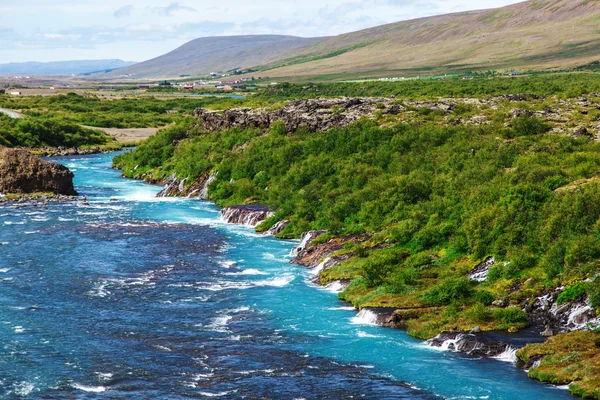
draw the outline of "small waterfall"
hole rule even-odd
[[[325,233],[327,231],[309,231],[303,233],[301,237],[301,241],[299,245],[293,248],[290,253],[290,256],[294,257],[298,257],[301,252],[306,249],[311,242],[318,237]]]
[[[240,224],[248,226],[256,226],[266,219],[271,217],[275,214],[266,208],[266,207],[258,205],[250,205],[246,206],[236,206],[228,207],[222,210],[221,209],[222,219],[228,223]]]
[[[321,271],[325,268],[327,264],[331,259],[331,257],[328,257],[326,258],[314,268],[310,270],[310,273],[314,275],[319,275]]]
[[[378,318],[377,314],[372,311],[368,309],[362,309],[356,316],[351,319],[352,324],[367,325],[377,325]]]
[[[476,266],[469,274],[469,279],[473,281],[482,282],[486,280],[490,269],[495,263],[495,257],[489,257],[484,261]]]
[[[278,222],[266,232],[264,233],[267,235],[276,235],[281,232],[289,225],[290,221],[288,220],[284,220]]]
[[[208,178],[205,182],[199,194],[199,198],[203,200],[207,200],[209,196],[208,192],[209,186],[216,178],[218,174],[218,171],[210,174]]]
[[[169,197],[170,193],[176,188],[178,188],[179,184],[179,182],[175,179],[173,179],[167,184],[165,186],[156,196],[157,197],[161,197],[161,198],[165,197]]]
[[[506,362],[515,363],[519,360],[518,359],[516,355],[517,351],[517,349],[509,345],[504,352],[496,356],[492,357],[493,358],[502,361]]]

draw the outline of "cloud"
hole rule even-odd
[[[176,12],[180,11],[197,12],[197,10],[191,7],[185,6],[182,5],[177,2],[173,2],[175,3],[172,3],[168,6],[162,9],[161,9],[163,14],[169,16],[171,16]]]
[[[134,6],[132,5],[127,5],[120,8],[113,13],[113,15],[117,18],[131,16],[134,10]]]

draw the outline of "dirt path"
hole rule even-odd
[[[99,130],[104,132],[114,137],[121,142],[135,142],[145,140],[151,136],[155,135],[159,128],[131,128],[127,129],[111,128],[103,128],[87,126],[82,126],[89,129]]]
[[[24,117],[25,116],[17,112],[11,110],[0,108],[0,113],[4,114],[10,117],[10,118],[19,119]]]

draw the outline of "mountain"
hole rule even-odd
[[[374,76],[427,73],[441,73],[473,70],[528,68],[560,68],[597,61],[600,57],[600,0],[532,0],[500,8],[450,14],[395,23],[333,37],[291,55],[287,59],[270,65],[269,76],[288,77],[333,77],[341,75]]]
[[[116,77],[120,75],[129,75],[133,78],[172,78],[184,75],[200,76],[214,72],[223,72],[238,69],[245,69],[277,60],[283,56],[302,50],[326,38],[302,38],[290,36],[268,35],[250,35],[248,36],[233,36],[211,37],[196,39],[162,56],[125,68],[106,74],[105,77]]]
[[[71,61],[49,62],[45,63],[39,62],[30,62],[16,63],[0,64],[0,76],[19,75],[46,76],[76,75],[85,74],[101,71],[113,70],[119,68],[125,67],[134,64],[133,62],[127,62],[120,60],[81,60],[79,61]]]
[[[286,36],[241,36],[204,38],[195,40],[161,57],[120,70],[111,75],[126,73],[141,78],[175,77],[186,74],[195,75],[232,70],[236,68],[257,68],[270,77],[280,77],[292,79],[338,79],[462,72],[473,70],[548,68],[561,68],[590,63],[600,59],[600,0],[531,0],[501,8],[449,14],[394,23],[328,38],[305,39]]]

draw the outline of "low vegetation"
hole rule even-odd
[[[165,130],[135,150],[115,159],[115,166],[123,169],[126,176],[157,182],[174,173],[191,184],[197,178],[218,170],[217,179],[209,186],[212,199],[221,206],[262,202],[277,212],[261,229],[286,218],[292,221],[280,236],[298,238],[303,231],[326,229],[329,238],[360,234],[372,235],[366,242],[348,246],[340,252],[357,255],[321,273],[322,283],[342,279],[353,281],[340,296],[358,307],[390,307],[412,313],[407,324],[408,333],[425,339],[444,331],[468,330],[478,326],[483,330],[502,329],[515,331],[528,325],[521,304],[545,290],[594,278],[597,270],[600,210],[592,205],[600,201],[600,183],[592,179],[600,174],[600,144],[587,135],[571,135],[569,130],[553,131],[558,125],[535,115],[535,111],[554,107],[563,100],[530,99],[519,102],[501,101],[493,107],[462,104],[447,112],[406,105],[406,112],[398,116],[377,115],[375,120],[363,120],[347,127],[315,133],[302,129],[287,135],[282,125],[274,124],[267,132],[255,129],[208,132],[186,123]],[[490,255],[498,260],[484,283],[467,280],[467,273]],[[596,293],[596,283],[582,290],[566,290],[564,297]],[[482,113],[488,123],[467,124],[451,122],[470,119]],[[572,120],[589,123],[596,115],[573,113]],[[563,76],[545,84],[561,87]],[[592,110],[600,101],[596,97],[588,99]],[[566,190],[574,181],[585,183]],[[531,112],[512,112],[522,106]],[[491,306],[498,299],[504,306]]]
[[[546,343],[529,345],[518,351],[517,356],[522,363],[533,364],[528,373],[531,378],[545,382],[560,385],[569,385],[570,392],[580,397],[596,399],[600,399],[600,333],[588,332],[574,332],[550,338]]]

